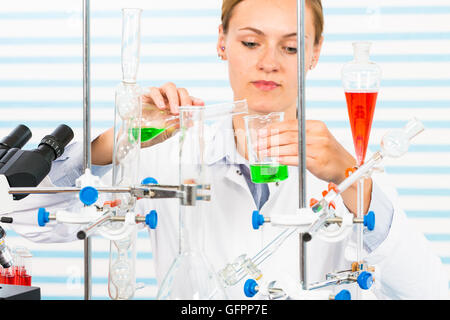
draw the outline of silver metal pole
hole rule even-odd
[[[297,108],[298,130],[298,158],[299,162],[298,166],[299,174],[299,208],[306,208],[306,143],[305,138],[306,134],[305,123],[305,49],[304,51],[305,43],[304,13],[305,7],[304,0],[297,0],[297,50],[298,87]],[[300,281],[304,289],[307,289],[308,284],[307,275],[307,263],[306,259],[307,251],[307,245],[308,241],[305,241],[304,234],[300,232],[299,237],[299,251]]]
[[[305,124],[305,53],[304,46],[305,48],[304,39],[305,35],[304,22],[304,0],[298,0],[298,8],[297,23],[298,35],[297,39],[298,55],[297,54],[298,62],[298,95],[297,108],[298,130],[298,140],[299,174],[299,208],[306,208],[306,144],[305,137],[306,133]]]
[[[84,163],[84,172],[87,169],[91,169],[91,151],[90,144],[91,140],[90,133],[90,17],[89,13],[90,5],[89,0],[83,0],[83,121]],[[84,241],[84,300],[91,300],[91,246],[90,239],[88,236]]]

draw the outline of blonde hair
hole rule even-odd
[[[315,44],[319,43],[321,39],[324,27],[324,20],[323,9],[322,5],[321,0],[306,0],[306,4],[310,7],[313,13],[314,18],[315,36]],[[221,19],[224,33],[227,33],[229,24],[232,14],[232,12],[235,6],[245,0],[223,0],[222,7],[222,12]]]

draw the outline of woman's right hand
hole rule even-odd
[[[188,92],[185,88],[177,88],[175,84],[171,82],[169,82],[160,87],[150,87],[146,93],[142,96],[143,106],[143,118],[144,122],[146,115],[155,120],[160,116],[155,110],[155,107],[161,111],[165,111],[169,114],[178,115],[180,106],[204,106],[204,102],[197,98],[190,96]],[[154,138],[147,141],[143,141],[141,144],[142,147],[148,147],[162,142],[171,137],[179,128],[179,120],[175,119],[167,123],[163,122],[165,126],[173,124],[160,134]]]
[[[162,110],[170,110],[170,113],[176,115],[180,112],[178,110],[180,106],[204,106],[204,102],[200,99],[190,96],[188,92],[185,88],[177,88],[175,84],[171,82],[169,82],[160,87],[150,87],[147,92],[143,94],[143,103],[151,104],[157,107]]]
[[[204,102],[200,99],[191,97],[186,89],[182,88],[177,88],[175,84],[169,82],[160,87],[150,87],[142,97],[143,104],[149,104],[162,110],[166,110],[177,116],[179,107],[188,105],[197,106],[204,106]],[[100,135],[91,143],[92,153],[92,163],[95,165],[104,165],[112,163],[112,159],[114,142],[114,128],[112,127]],[[175,132],[176,128],[174,126],[172,130],[167,130],[155,138],[141,144],[142,147],[147,147],[161,142],[167,139]]]

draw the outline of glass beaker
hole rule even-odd
[[[224,289],[204,252],[203,242],[204,230],[204,223],[202,216],[206,208],[203,201],[197,201],[199,196],[193,198],[193,203],[185,203],[181,202],[179,210],[179,253],[173,262],[160,287],[156,299],[163,300],[198,300],[225,299],[226,295]],[[203,160],[204,148],[204,107],[180,107],[180,185],[193,187],[198,190],[198,186],[204,185],[204,164]]]
[[[266,115],[250,115],[244,117],[246,134],[248,159],[250,165],[251,179],[253,183],[266,183],[282,181],[288,178],[288,167],[279,163],[276,157],[261,156],[259,151],[261,147],[266,147],[259,145],[259,137],[258,132],[263,129],[265,129],[271,124],[284,121],[284,112],[273,112]]]

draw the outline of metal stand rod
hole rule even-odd
[[[299,188],[299,208],[306,208],[306,148],[305,137],[306,133],[305,124],[305,61],[304,38],[305,34],[304,23],[304,13],[305,5],[304,0],[298,0],[297,3],[297,62],[298,78],[297,115],[298,125],[298,154]],[[303,286],[307,286],[306,271],[306,249],[307,241],[304,241],[304,234],[300,233],[299,235],[300,247],[299,251],[300,261],[300,279]]]
[[[87,169],[91,170],[91,151],[90,122],[90,18],[89,11],[90,5],[89,0],[83,0],[83,121],[84,163],[84,173]],[[90,239],[88,236],[84,241],[84,300],[91,300],[91,246]]]

